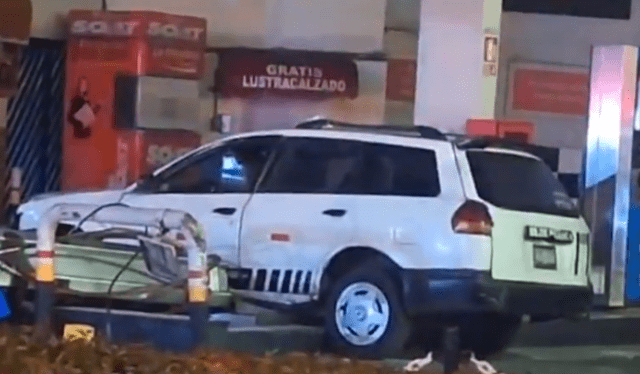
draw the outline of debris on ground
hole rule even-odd
[[[188,354],[177,354],[159,351],[147,345],[130,345],[122,346],[109,343],[99,335],[88,337],[76,335],[71,339],[58,339],[53,337],[47,341],[34,341],[32,327],[24,326],[17,327],[4,324],[0,326],[0,373],[25,374],[202,374],[399,374],[403,371],[390,368],[379,361],[356,360],[321,354],[296,353],[258,356],[243,353],[205,349]],[[482,368],[474,360],[463,360],[459,369],[451,374],[481,374],[498,373],[487,367]],[[443,374],[443,367],[428,356],[428,360],[424,359],[410,372],[420,374]]]

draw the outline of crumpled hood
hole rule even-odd
[[[76,192],[77,193],[48,193],[35,196],[31,199],[19,207],[17,213],[21,215],[19,229],[24,230],[35,229],[41,217],[50,209],[57,204],[68,203],[76,203],[83,204],[100,205],[118,202],[126,190],[108,190],[106,191]]]

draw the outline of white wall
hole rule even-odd
[[[268,42],[270,47],[286,47],[300,49],[310,49],[326,51],[373,52],[380,52],[383,46],[382,39],[384,24],[386,0],[323,0],[319,1],[283,0],[269,0],[275,2],[273,9],[277,10],[277,15],[268,18],[273,32]]]
[[[267,14],[268,0],[204,0],[186,1],[164,0],[107,0],[109,10],[142,10],[166,12],[174,14],[196,16],[206,18],[208,31],[207,38],[208,45],[218,47],[237,46],[239,45],[260,48],[266,46],[267,22]]]
[[[418,48],[416,94],[414,119],[416,123],[434,126],[449,132],[460,133],[465,131],[465,122],[471,118],[493,118],[496,81],[495,77],[483,77],[483,40],[485,28],[498,29],[501,0],[421,0],[420,21]]]
[[[386,0],[333,0],[311,1],[289,0],[195,0],[182,2],[173,0],[108,0],[109,10],[154,10],[178,14],[198,16],[207,18],[208,26],[208,45],[215,47],[233,47],[242,46],[258,48],[270,48],[277,47],[329,51],[368,52],[381,51]]]
[[[504,117],[508,84],[508,71],[509,63],[515,61],[527,61],[585,67],[589,66],[591,46],[600,44],[623,44],[640,45],[640,0],[632,0],[632,19],[628,21],[564,16],[524,14],[507,12],[503,14],[501,30],[502,42],[500,54],[501,65],[499,73],[498,94],[496,102],[496,113],[498,117]],[[578,149],[582,147],[586,138],[586,118],[565,119],[543,115],[528,118],[536,122],[538,143],[550,146],[566,147]]]

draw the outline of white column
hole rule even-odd
[[[435,126],[444,131],[460,133],[464,132],[466,120],[470,118],[494,118],[497,81],[497,76],[484,73],[484,39],[486,34],[500,35],[501,0],[421,0],[420,25],[418,47],[416,94],[414,117],[414,123]]]

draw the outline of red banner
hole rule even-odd
[[[415,60],[403,59],[399,59],[397,60],[388,60],[387,73],[387,81],[386,96],[387,100],[402,101],[412,102],[415,100],[416,80],[417,65]]]
[[[132,58],[132,53],[136,53],[146,74],[198,79],[202,76],[204,67],[204,52],[206,48],[206,20],[202,18],[174,15],[156,12],[109,12],[87,11],[71,11],[69,15],[69,39],[79,47],[78,59],[91,59],[105,61],[120,61]]]
[[[529,68],[520,68],[514,72],[512,84],[512,109],[516,111],[542,112],[558,114],[586,116],[588,111],[589,89],[589,72],[569,72]]]
[[[355,98],[358,94],[358,78],[357,67],[352,60],[316,52],[237,50],[221,52],[216,77],[216,87],[223,97],[251,97],[266,94],[299,98],[319,99],[340,98]]]

